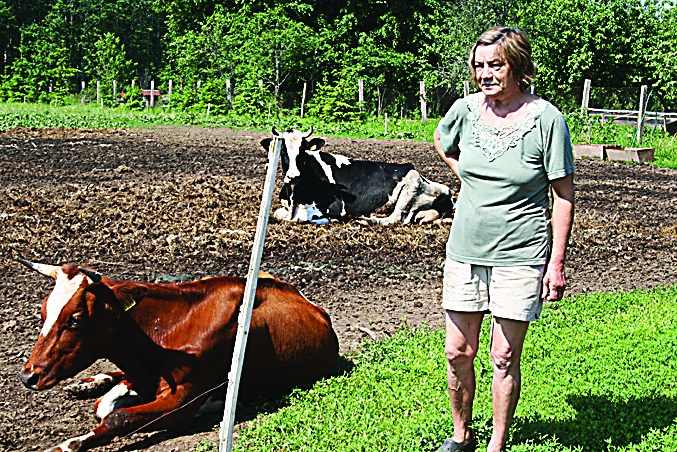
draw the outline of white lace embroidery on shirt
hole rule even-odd
[[[504,128],[498,128],[487,126],[480,116],[480,103],[483,97],[480,95],[471,95],[466,98],[469,108],[468,117],[470,121],[477,146],[481,149],[486,158],[491,162],[501,156],[511,147],[515,147],[522,138],[531,130],[535,127],[538,119],[545,110],[547,106],[547,102],[542,99],[537,99],[534,107],[529,110],[520,122]]]

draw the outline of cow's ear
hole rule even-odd
[[[308,142],[308,147],[309,151],[316,151],[320,149],[325,144],[325,140],[324,140],[320,138],[314,138]]]
[[[146,286],[132,283],[133,284],[121,284],[110,288],[114,293],[117,300],[125,311],[130,309],[146,296],[148,290]]]
[[[266,138],[262,140],[261,140],[260,144],[261,144],[263,148],[267,151],[269,150],[270,144],[272,142],[272,138]]]

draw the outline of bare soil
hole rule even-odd
[[[172,127],[132,131],[28,130],[0,132],[0,382],[0,450],[42,450],[95,427],[91,400],[76,400],[62,389],[72,379],[46,392],[31,392],[22,386],[16,374],[29,355],[40,328],[40,303],[53,287],[51,281],[17,264],[17,255],[36,262],[87,264],[107,275],[134,280],[158,280],[171,275],[190,279],[219,274],[243,275],[247,273],[266,169],[266,152],[258,145],[264,134],[229,130]],[[362,342],[390,335],[401,325],[442,327],[441,292],[442,265],[450,224],[377,226],[353,221],[322,226],[285,223],[271,218],[261,268],[298,286],[307,297],[324,307],[331,316],[344,353],[358,348]],[[576,219],[568,257],[568,294],[647,288],[677,283],[677,171],[645,166],[579,160],[576,179]],[[357,158],[414,163],[423,176],[459,188],[428,142],[329,139],[325,150]],[[166,432],[137,434],[114,441],[98,450],[189,451],[206,440],[217,442],[220,414],[197,423],[189,433]],[[80,376],[112,367],[104,360]]]

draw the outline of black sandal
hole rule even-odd
[[[474,437],[467,443],[458,443],[451,439],[445,440],[443,444],[436,452],[475,452],[476,448],[476,442]]]

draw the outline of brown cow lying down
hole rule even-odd
[[[31,356],[20,372],[20,378],[26,387],[36,390],[47,389],[87,368],[100,358],[106,358],[118,366],[124,375],[122,381],[96,402],[95,411],[102,421],[94,430],[56,446],[51,451],[83,451],[135,430],[186,429],[211,390],[226,381],[234,346],[239,309],[244,293],[246,278],[224,276],[177,284],[160,284],[109,279],[94,271],[69,264],[61,266],[38,264],[19,259],[21,263],[56,280],[55,287],[42,304],[43,326]],[[338,341],[326,310],[311,303],[291,284],[272,278],[263,278],[258,281],[239,394],[244,397],[251,395],[279,395],[297,386],[303,387],[331,374],[335,367],[338,355]]]

